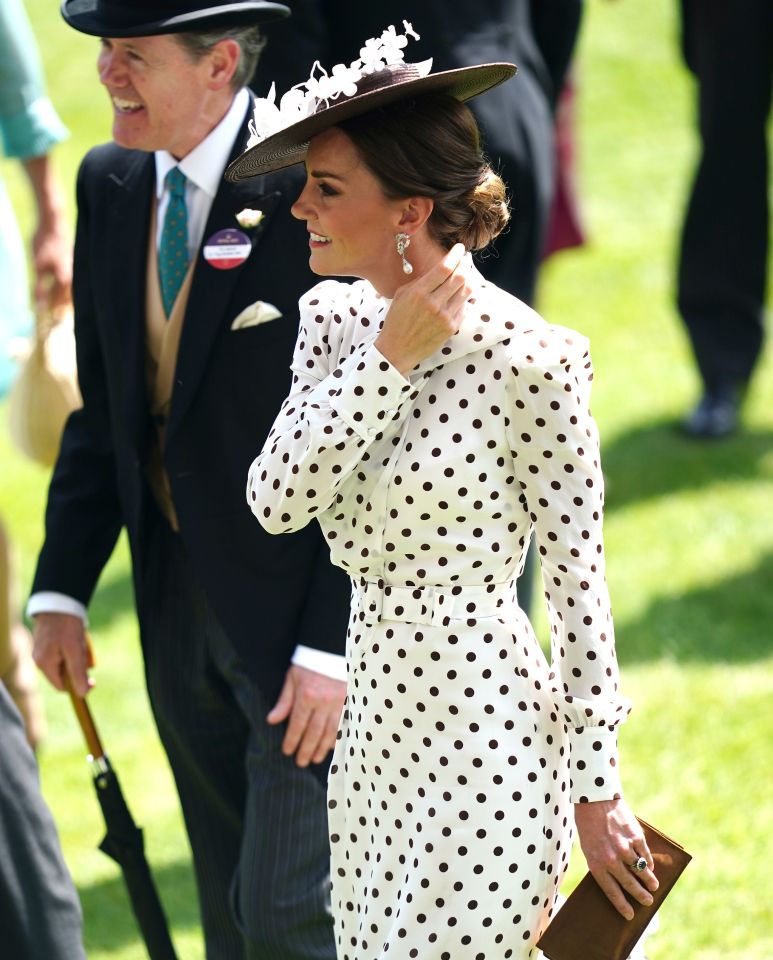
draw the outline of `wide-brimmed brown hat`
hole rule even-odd
[[[337,124],[385,105],[431,93],[444,93],[464,102],[513,77],[517,70],[515,64],[503,62],[487,63],[429,74],[421,68],[425,65],[403,62],[364,76],[356,83],[356,94],[332,100],[320,100],[310,115],[272,134],[249,148],[228,166],[225,175],[228,180],[239,181],[281,169],[304,161],[311,138]]]
[[[118,38],[188,32],[227,26],[260,23],[283,18],[290,14],[289,8],[283,4],[261,0],[231,0],[227,2],[192,2],[183,0],[62,0],[61,13],[66,22],[80,32],[99,37]]]

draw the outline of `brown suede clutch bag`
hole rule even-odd
[[[691,855],[680,845],[637,817],[643,829],[647,843],[654,859],[654,871],[660,885],[653,895],[653,905],[644,906],[628,898],[634,909],[634,918],[626,921],[611,904],[590,873],[584,877],[557,913],[536,945],[549,960],[626,960],[652,918],[691,859]]]

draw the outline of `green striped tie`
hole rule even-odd
[[[169,200],[164,219],[158,253],[158,267],[163,305],[167,318],[171,312],[188,267],[188,254],[187,243],[188,237],[187,210],[185,200],[186,177],[178,167],[173,167],[166,176],[166,184],[169,194]]]

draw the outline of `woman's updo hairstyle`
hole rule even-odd
[[[446,94],[429,94],[382,107],[341,123],[338,127],[351,139],[367,166],[380,182],[385,196],[396,199],[413,196],[429,197],[435,202],[428,224],[431,235],[445,250],[460,242],[470,251],[482,250],[505,228],[510,217],[504,182],[492,169],[482,153],[478,126],[469,108],[463,103]]]

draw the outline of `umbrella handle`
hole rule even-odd
[[[98,732],[86,700],[75,693],[71,686],[69,678],[65,678],[65,686],[70,696],[75,713],[78,720],[91,756],[95,760],[103,758],[105,755]]]
[[[73,707],[92,759],[97,760],[103,758],[105,754],[96,726],[85,698],[78,695],[73,689],[69,673],[65,669],[63,679],[64,687],[70,696]],[[94,665],[93,649],[90,634],[86,631],[85,636],[88,652],[89,667]]]

